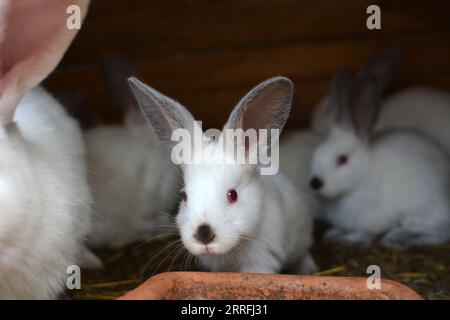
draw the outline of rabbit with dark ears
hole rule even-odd
[[[0,55],[1,65],[0,88],[0,165],[2,169],[0,175],[1,186],[0,191],[0,299],[43,299],[56,298],[64,292],[67,278],[66,270],[69,266],[87,262],[98,265],[100,261],[83,246],[83,241],[90,228],[91,199],[86,177],[85,152],[81,131],[77,123],[66,114],[61,105],[42,88],[38,86],[57,65],[77,32],[66,27],[66,7],[75,4],[79,6],[83,17],[86,13],[89,1],[81,0],[33,0],[9,1],[1,0],[0,5]]]
[[[258,175],[258,165],[250,164],[248,160],[254,143],[264,145],[263,141],[253,141],[239,140],[232,142],[246,150],[246,164],[237,163],[234,153],[230,154],[220,146],[219,141],[226,135],[224,130],[218,139],[204,138],[200,148],[191,145],[191,152],[194,158],[200,153],[203,163],[182,164],[184,179],[184,194],[176,220],[183,244],[192,255],[197,256],[201,265],[209,270],[216,271],[227,271],[271,273],[280,272],[284,267],[294,273],[309,273],[317,270],[309,251],[312,241],[312,219],[309,204],[289,179],[280,173],[273,175]],[[282,129],[288,117],[293,93],[293,86],[290,80],[282,77],[276,77],[261,83],[247,94],[234,109],[223,129]],[[181,128],[193,133],[198,124],[188,110],[177,102],[163,95],[135,78],[131,78],[129,82],[143,112],[162,141],[172,145],[171,137],[173,130]],[[273,147],[277,141],[271,140],[268,147]]]
[[[413,129],[427,136],[440,144],[445,149],[446,153],[450,155],[450,127],[448,124],[450,121],[450,93],[430,88],[414,86],[400,91],[388,96],[383,102],[381,109],[383,110],[374,130],[378,131],[395,128]],[[389,48],[377,52],[369,57],[362,65],[358,72],[357,77],[368,75],[372,75],[378,83],[380,93],[380,97],[387,91],[391,84],[400,64],[403,59],[403,53],[401,49]],[[325,135],[332,126],[333,122],[332,113],[334,108],[332,104],[334,100],[329,96],[323,99],[313,114],[311,126],[312,130],[321,135]],[[353,82],[354,77],[351,76]]]
[[[416,245],[441,243],[450,239],[450,205],[449,200],[450,176],[449,159],[437,143],[416,131],[403,129],[392,129],[373,133],[380,113],[381,90],[375,77],[368,75],[358,77],[351,82],[348,71],[341,71],[334,78],[332,88],[332,99],[334,124],[327,138],[314,154],[311,173],[312,177],[311,186],[328,201],[326,215],[333,228],[326,233],[327,238],[349,244],[369,244],[381,235],[384,245],[400,248]]]
[[[378,82],[378,86],[381,96],[389,89],[395,74],[399,66],[403,60],[403,51],[395,48],[389,48],[387,49],[381,50],[370,56],[368,58],[361,66],[356,76],[352,75],[348,69],[340,69],[335,76],[336,77],[345,70],[347,79],[346,81],[350,82],[355,81],[355,78],[359,78],[371,75]],[[319,134],[325,135],[332,126],[335,109],[334,102],[337,101],[335,97],[332,97],[333,94],[343,94],[338,90],[331,89],[329,95],[324,98],[315,109],[312,118],[311,129]],[[339,90],[343,90],[342,86]]]
[[[113,99],[114,103],[125,112],[125,122],[121,125],[100,125],[85,131],[88,160],[89,180],[94,200],[93,228],[88,237],[88,244],[93,247],[120,247],[133,242],[148,240],[173,233],[171,222],[171,213],[175,207],[181,182],[180,172],[170,161],[170,156],[166,146],[162,144],[147,123],[128,85],[127,77],[138,74],[138,64],[131,58],[116,55],[105,57],[102,61],[102,74],[107,90]]]
[[[280,166],[282,171],[289,176],[309,199],[315,208],[313,211],[315,218],[321,219],[323,210],[322,203],[315,192],[310,188],[310,170],[313,152],[323,141],[326,133],[331,126],[334,115],[335,108],[332,108],[331,101],[339,101],[338,97],[331,97],[331,93],[321,102],[314,112],[310,129],[297,130],[289,133],[281,144],[280,155]],[[367,74],[373,74],[383,86],[380,91],[384,91],[389,87],[395,71],[401,60],[401,51],[396,49],[388,49],[379,52],[371,56],[362,66],[359,72],[360,75]],[[347,73],[347,81],[351,82],[353,78],[349,71],[339,71]],[[336,90],[331,90],[333,94],[342,94],[342,88],[336,88]]]

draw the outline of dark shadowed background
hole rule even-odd
[[[122,53],[139,60],[143,81],[177,99],[189,108],[197,119],[201,119],[207,127],[220,127],[237,100],[258,82],[275,75],[285,75],[295,82],[301,108],[292,115],[289,124],[295,126],[306,123],[311,110],[328,89],[330,77],[341,65],[355,68],[371,53],[380,48],[394,46],[404,48],[406,58],[393,87],[423,84],[450,90],[450,0],[387,0],[383,1],[361,0],[330,1],[326,0],[191,0],[163,1],[135,0],[93,0],[83,28],[55,73],[48,78],[46,85],[52,91],[71,88],[86,94],[89,104],[108,121],[119,120],[119,114],[102,86],[98,63],[103,54]],[[367,30],[366,25],[366,9],[371,3],[381,6],[382,30]]]

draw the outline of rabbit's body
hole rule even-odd
[[[314,271],[316,267],[309,253],[312,242],[312,206],[308,198],[303,195],[290,180],[279,172],[271,172],[272,175],[265,175],[259,148],[278,146],[278,140],[269,143],[256,134],[253,140],[242,135],[249,130],[262,130],[275,129],[280,133],[289,114],[293,90],[292,84],[287,78],[277,77],[262,83],[247,94],[234,109],[223,129],[212,136],[204,135],[201,128],[189,112],[177,102],[165,96],[134,78],[130,78],[130,84],[143,112],[162,141],[173,145],[172,136],[176,129],[181,129],[186,139],[200,135],[201,140],[190,143],[182,151],[183,155],[192,154],[189,160],[181,163],[184,177],[184,187],[176,221],[183,245],[192,255],[197,256],[201,264],[209,270],[270,273],[280,272],[284,267],[295,273],[308,273]],[[234,147],[243,152],[243,163],[236,156]],[[229,133],[236,135],[230,141]],[[254,157],[256,163],[247,161]],[[199,164],[191,159],[202,160]]]
[[[84,247],[83,241],[90,229],[91,197],[87,181],[84,143],[79,125],[68,116],[60,104],[39,85],[58,64],[77,31],[67,27],[65,11],[69,5],[77,5],[81,12],[81,20],[86,14],[89,2],[85,0],[31,0],[11,1],[5,0],[0,2],[0,54],[2,69],[0,76],[0,175],[0,299],[45,299],[56,298],[63,293],[69,276],[77,276],[69,266],[99,263],[98,259]]]
[[[393,130],[380,133],[374,136],[368,150],[363,176],[358,177],[359,183],[334,201],[329,204],[327,217],[333,226],[328,235],[336,240],[348,243],[369,243],[380,235],[385,234],[383,241],[392,246],[414,245],[438,243],[447,241],[450,237],[450,214],[448,197],[450,189],[448,158],[434,143],[427,138],[415,132],[402,130]],[[327,193],[325,185],[323,192]]]
[[[280,170],[293,181],[300,190],[303,196],[309,199],[312,211],[315,217],[319,217],[320,211],[320,202],[315,193],[309,188],[310,169],[312,158],[314,151],[324,139],[321,135],[309,130],[297,130],[289,134],[282,142],[280,146]]]
[[[349,82],[351,76],[348,71],[344,70],[335,76],[332,87],[334,124],[327,138],[316,150],[313,157],[311,187],[327,200],[326,218],[330,221],[333,227],[325,236],[346,243],[368,244],[384,233],[383,244],[395,247],[406,247],[414,245],[443,243],[450,238],[450,164],[448,156],[441,145],[433,139],[417,131],[410,129],[387,129],[374,132],[379,117],[380,105],[379,88],[376,79],[370,75],[360,76]]]
[[[2,128],[0,160],[3,168],[9,173],[3,177],[1,185],[2,208],[0,230],[0,298],[37,299],[54,298],[63,291],[67,275],[66,270],[68,266],[78,264],[82,248],[82,240],[89,230],[90,224],[90,208],[91,200],[86,180],[85,153],[81,132],[75,121],[68,117],[59,104],[44,90],[38,87],[26,92],[17,108],[11,126]]]
[[[93,228],[88,238],[88,244],[95,247],[104,245],[115,246],[122,246],[129,243],[152,238],[165,230],[170,222],[169,213],[174,208],[177,197],[177,180],[181,179],[177,170],[170,161],[170,156],[166,147],[152,137],[148,127],[141,131],[134,130],[125,126],[101,126],[87,131],[85,135],[88,157],[89,180],[93,195],[94,204]]]
[[[375,129],[377,131],[392,128],[407,128],[414,129],[431,138],[437,142],[444,148],[448,155],[450,155],[450,93],[424,87],[413,87],[392,95],[387,98],[382,106],[382,112],[378,123]]]
[[[89,245],[95,247],[105,246],[118,247],[134,242],[153,239],[167,234],[173,220],[171,215],[178,199],[178,190],[181,186],[181,178],[179,170],[172,164],[167,146],[161,143],[141,113],[127,82],[127,78],[138,73],[136,62],[121,56],[112,56],[103,60],[102,73],[106,87],[113,100],[125,113],[123,125],[101,125],[85,131],[88,158],[89,180],[94,200],[93,228],[88,238]]]
[[[295,182],[300,188],[309,188],[308,185],[312,155],[314,151],[324,138],[320,135],[312,131],[304,130],[296,130],[286,137],[280,145],[280,169]]]

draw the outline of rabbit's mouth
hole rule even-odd
[[[240,243],[237,243],[233,245],[227,245],[226,248],[223,244],[217,243],[211,243],[206,245],[202,244],[196,244],[185,247],[189,250],[189,252],[195,256],[215,256],[217,257],[226,255],[233,251],[239,244]]]
[[[204,246],[204,251],[203,256],[215,256],[217,257],[230,255],[232,256],[236,254],[236,252],[244,247],[251,241],[251,239],[246,237],[239,237],[239,240],[234,243],[230,243],[226,245],[226,248],[223,244],[217,243],[212,243]]]
[[[209,244],[211,245],[205,245],[203,246],[203,250],[201,250],[199,254],[196,255],[200,256],[223,256],[229,253],[229,252],[234,249],[222,250],[219,249],[217,245],[213,244]],[[194,253],[193,253],[194,255],[196,254]]]

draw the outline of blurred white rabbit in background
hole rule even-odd
[[[88,154],[89,179],[94,201],[93,229],[88,238],[89,245],[95,247],[106,246],[119,247],[137,241],[147,240],[173,232],[173,220],[171,213],[179,199],[179,191],[181,187],[182,179],[179,169],[172,164],[167,146],[161,143],[143,116],[127,82],[127,77],[138,74],[137,65],[133,60],[119,56],[111,56],[103,60],[102,69],[104,82],[115,103],[125,111],[125,120],[123,125],[100,125],[85,131],[85,137]]]
[[[385,245],[402,248],[414,245],[445,243],[450,237],[450,165],[449,158],[438,143],[417,130],[392,128],[374,132],[380,111],[381,93],[377,80],[372,74],[354,77],[346,70],[341,70],[334,78],[330,98],[334,123],[326,139],[316,150],[313,157],[311,187],[327,200],[326,217],[333,227],[325,234],[327,238],[349,244],[369,244],[379,236],[383,236],[382,241]]]

